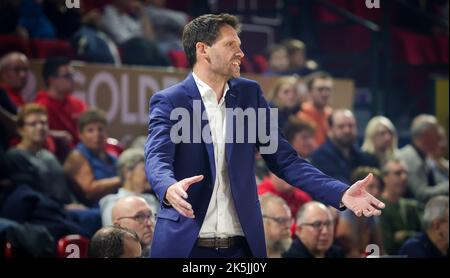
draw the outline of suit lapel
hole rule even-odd
[[[234,143],[233,142],[235,140],[236,132],[236,124],[232,122],[234,119],[227,116],[226,121],[227,122],[226,127],[226,138],[228,139],[228,135],[232,132],[233,136],[229,138],[232,139],[232,142],[227,142],[226,140],[225,147],[226,158],[228,165],[230,165],[231,157]],[[225,100],[226,108],[233,110],[237,107],[238,103],[237,92],[233,86],[233,80],[229,81],[229,90],[225,96]]]
[[[211,133],[208,120],[206,116],[204,104],[202,100],[194,79],[191,72],[187,77],[184,82],[184,86],[186,89],[187,93],[191,98],[189,103],[192,113],[193,119],[193,127],[192,132],[198,134],[195,136],[202,136],[202,132],[209,135],[211,139]],[[211,142],[205,142],[202,138],[201,141],[204,144],[208,154],[212,176],[212,185],[216,184],[215,183],[216,171],[213,142],[209,140]],[[201,112],[200,114],[194,112],[198,111],[198,103],[202,104],[200,108]],[[205,115],[203,118],[203,120],[201,115]],[[196,104],[194,107],[194,100]]]

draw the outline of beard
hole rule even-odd
[[[289,236],[289,238],[277,240],[273,241],[269,239],[266,240],[267,249],[271,250],[274,252],[280,252],[281,254],[287,251],[290,247],[292,243],[292,240]]]

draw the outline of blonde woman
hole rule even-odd
[[[396,153],[398,146],[398,141],[397,132],[395,127],[391,121],[387,118],[383,116],[376,116],[371,119],[367,125],[365,132],[365,136],[363,145],[362,150],[374,155],[378,158],[381,166],[390,158]]]
[[[276,82],[269,95],[270,103],[272,107],[278,108],[278,115],[279,127],[282,128],[287,124],[289,117],[296,114],[300,109],[300,96],[297,90],[298,83],[298,79],[293,76],[287,76],[285,77],[280,77]]]

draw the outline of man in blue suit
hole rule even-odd
[[[259,150],[271,171],[289,183],[311,194],[315,199],[338,208],[348,207],[359,216],[379,215],[383,204],[364,190],[371,181],[372,174],[350,187],[325,175],[301,158],[278,131],[274,134],[269,133],[271,116],[269,107],[257,82],[240,78],[240,64],[244,54],[240,48],[241,42],[238,36],[240,25],[236,17],[226,14],[200,16],[186,25],[183,34],[183,46],[193,71],[183,82],[157,93],[151,98],[148,135],[145,150],[147,176],[161,203],[154,234],[151,257],[201,257],[206,258],[253,257],[265,257],[266,253],[262,217],[256,187],[254,168],[255,151]],[[266,121],[262,128],[258,121],[258,134],[270,134],[269,145],[275,141],[276,151],[267,151],[267,142],[259,137],[253,143],[250,126],[255,126],[256,119],[260,120],[261,116]],[[247,117],[247,122],[239,121],[228,113],[229,108],[255,111],[257,118]],[[242,140],[229,141],[228,135],[237,133],[240,128],[248,132]],[[198,107],[201,111],[201,117],[196,112]],[[201,140],[194,139],[201,134]]]

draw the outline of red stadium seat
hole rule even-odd
[[[87,258],[89,239],[77,234],[68,235],[60,239],[57,244],[57,256],[60,258]]]
[[[75,59],[75,51],[72,47],[68,41],[57,39],[35,39],[31,41],[31,45],[33,50],[33,58],[45,59],[52,56],[65,56],[71,59]]]
[[[14,258],[15,254],[14,255],[14,250],[12,245],[8,240],[6,243],[5,241],[4,252],[4,258]]]
[[[398,62],[402,62],[411,65],[424,65],[435,64],[439,61],[437,52],[432,37],[416,33],[399,28],[394,28],[392,31],[392,43],[394,58]]]
[[[120,155],[124,150],[125,149],[123,145],[116,139],[111,137],[107,139],[106,146],[106,152],[116,157],[120,156]]]
[[[100,11],[103,11],[104,7],[108,4],[112,4],[112,0],[83,0],[81,3],[81,7],[83,11],[84,12],[88,12],[92,10],[96,9]]]
[[[168,53],[168,55],[171,61],[172,66],[176,67],[177,68],[189,68],[189,63],[185,54],[184,51],[180,50],[170,50]]]
[[[435,41],[439,57],[439,62],[444,64],[448,64],[449,62],[449,40],[448,36],[440,36],[435,38]]]
[[[252,64],[247,57],[244,56],[241,60],[241,70],[242,72],[253,73],[254,71],[253,65]]]
[[[0,35],[0,57],[10,52],[15,51],[21,52],[29,57],[31,57],[32,52],[28,41],[22,37],[15,35]]]

